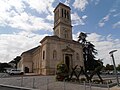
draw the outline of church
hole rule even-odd
[[[55,74],[57,65],[62,62],[67,66],[69,70],[76,65],[80,66],[84,66],[83,53],[82,49],[82,45],[77,41],[74,41],[72,38],[72,33],[71,16],[71,11],[70,7],[63,4],[64,3],[59,3],[55,9],[54,10],[54,25],[53,32],[54,32],[53,36],[47,36],[43,38],[40,42],[41,44],[37,47],[31,49],[22,53],[21,55],[21,59],[19,63],[18,64],[18,68],[20,68],[22,69],[24,73],[32,73],[44,75],[53,75]]]

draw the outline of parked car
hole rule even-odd
[[[11,75],[19,75],[24,73],[20,71],[22,70],[14,69],[9,69],[11,70],[7,70],[6,72]]]
[[[114,71],[110,71],[109,74],[114,74]]]
[[[117,71],[117,74],[120,75],[120,71]]]

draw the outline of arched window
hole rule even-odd
[[[69,13],[67,10],[67,19],[69,19],[70,18]]]
[[[68,32],[65,28],[64,37],[67,38],[68,38]]]
[[[57,59],[57,51],[55,49],[53,52],[53,59]]]
[[[57,16],[58,17],[57,20],[59,17],[59,8],[57,12],[58,13]]]
[[[63,8],[61,9],[62,15],[63,18]]]
[[[43,51],[43,61],[45,58],[45,51]]]
[[[79,60],[79,55],[80,54],[76,53],[76,59]]]
[[[54,18],[56,23],[57,20],[57,13],[55,13],[55,14]]]
[[[66,10],[64,10],[64,18],[66,18],[67,12],[66,14]]]

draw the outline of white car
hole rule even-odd
[[[20,71],[22,70],[14,69],[9,69],[11,70],[7,70],[7,73],[11,75],[19,75],[24,73]]]

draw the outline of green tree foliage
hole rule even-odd
[[[113,65],[107,64],[105,68],[105,70],[111,70],[109,71],[113,70],[114,70],[114,69]]]
[[[15,64],[15,68],[17,68],[17,65],[21,59],[21,57],[19,56],[15,57],[17,58],[13,58],[15,59],[9,62],[10,63],[14,63]]]
[[[84,60],[86,69],[89,70],[87,69],[92,70],[94,70],[96,66],[97,63],[95,61],[95,55],[97,54],[97,50],[93,47],[96,47],[90,42],[86,42],[83,49],[84,55],[83,53],[84,57]]]
[[[56,75],[57,75],[56,78],[58,81],[63,81],[66,77],[70,76],[68,74],[68,69],[66,65],[66,64],[60,62],[57,66]]]
[[[88,81],[91,81],[93,76],[96,74],[97,74],[101,82],[103,83],[103,81],[100,75],[100,72],[103,66],[103,62],[99,59],[99,60],[94,59],[96,58],[95,55],[97,54],[97,50],[96,50],[94,45],[90,42],[89,43],[86,39],[87,35],[88,34],[84,33],[81,32],[78,38],[79,38],[78,41],[79,42],[83,45],[83,53],[84,61],[85,69],[84,73]],[[87,71],[92,71],[90,76],[88,76]]]
[[[89,42],[86,40],[87,34],[82,32],[80,33],[79,37],[78,37],[79,39],[78,40],[83,45],[83,57],[84,57],[84,65],[85,65],[85,70],[87,71],[87,70],[94,70],[97,66],[101,66],[101,63],[103,64],[102,61],[101,61],[100,60],[98,61],[98,60],[95,60],[96,57],[95,56],[97,54],[97,50],[95,48],[94,44],[92,44],[91,42]],[[101,62],[101,63],[100,62]]]
[[[0,72],[3,72],[7,69],[5,68],[12,68],[10,67],[12,66],[7,63],[0,63]]]
[[[118,64],[117,69],[119,72],[120,70],[120,64]]]

